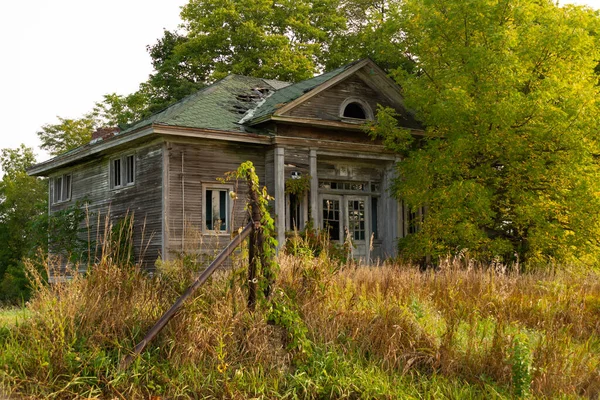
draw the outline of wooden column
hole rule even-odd
[[[274,169],[275,191],[274,195],[275,199],[275,207],[277,234],[277,239],[279,243],[278,248],[279,249],[283,246],[285,239],[285,168],[284,164],[285,158],[285,151],[283,147],[276,147],[274,154]]]
[[[319,228],[320,220],[318,198],[318,183],[317,160],[317,153],[316,149],[310,149],[309,154],[309,173],[311,177],[310,192],[310,207],[313,224],[313,228],[317,229]]]
[[[393,180],[395,169],[395,163],[392,163],[386,167],[382,184],[382,213],[383,217],[381,220],[384,226],[380,230],[383,235],[383,250],[384,257],[392,257],[396,255],[397,241],[398,237],[401,235],[399,231],[399,225],[402,221],[400,220],[398,211],[399,205],[398,201],[393,196],[390,190]]]

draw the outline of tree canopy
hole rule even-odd
[[[426,136],[416,142],[391,123],[389,110],[379,113],[381,124],[375,132],[387,138],[388,145],[404,154],[405,158],[400,164],[393,192],[410,207],[426,206],[426,217],[419,222],[419,232],[400,241],[400,249],[410,256],[457,254],[462,251],[484,260],[525,261],[530,265],[550,262],[595,264],[600,250],[600,198],[598,78],[594,70],[600,57],[598,42],[599,17],[589,9],[571,6],[559,7],[550,0],[406,0],[401,9],[399,21],[408,51],[416,63],[415,74],[397,70],[394,76],[403,88],[407,104],[428,128]]]
[[[4,173],[0,183],[0,249],[0,302],[19,300],[19,295],[26,293],[26,281],[21,264],[21,259],[26,256],[33,256],[39,247],[46,248],[48,239],[46,226],[47,222],[47,186],[45,180],[27,175],[26,169],[35,163],[35,157],[32,149],[22,145],[16,149],[2,149],[0,153],[0,164]]]
[[[38,135],[42,143],[41,147],[56,155],[87,143],[95,129],[102,127],[124,126],[157,112],[203,87],[232,73],[294,82],[306,79],[364,57],[370,57],[387,71],[401,66],[406,71],[414,64],[406,55],[398,22],[399,0],[273,0],[268,1],[228,0],[191,0],[181,9],[182,31],[164,31],[163,37],[147,47],[154,71],[136,92],[126,95],[114,93],[106,94],[87,115],[75,119],[58,117],[60,123],[44,125]]]

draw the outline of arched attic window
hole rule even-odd
[[[350,122],[359,122],[362,120],[373,120],[373,113],[370,107],[366,102],[361,99],[355,98],[348,98],[341,104],[340,111],[340,116],[341,118]]]

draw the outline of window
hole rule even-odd
[[[71,183],[72,179],[70,174],[66,174],[53,178],[53,203],[58,203],[70,200],[71,196]]]
[[[329,190],[334,191],[368,191],[368,186],[367,182],[355,182],[333,181],[323,181],[319,180],[319,189]]]
[[[229,223],[231,208],[231,203],[229,194],[232,188],[226,185],[205,185],[203,190],[204,196],[203,216],[204,218],[204,230],[207,231],[221,232],[225,233],[229,231],[230,228]]]
[[[135,155],[128,155],[111,160],[110,165],[110,187],[114,189],[133,185],[135,181]]]
[[[371,222],[372,234],[374,239],[379,239],[378,224],[378,214],[379,198],[377,197],[371,197]]]
[[[134,155],[130,155],[125,157],[125,185],[129,185],[134,183],[135,171],[135,160]]]
[[[348,220],[348,230],[353,240],[365,240],[366,234],[366,227],[365,204],[365,200],[348,200],[347,204]]]
[[[366,119],[366,116],[365,112],[363,108],[360,104],[356,103],[350,103],[345,107],[343,115],[345,117],[360,119]]]
[[[405,234],[414,234],[419,232],[422,224],[425,218],[426,210],[426,206],[421,206],[416,208],[412,208],[403,202],[402,207],[404,211],[405,227]]]
[[[347,98],[341,105],[339,110],[339,114],[342,119],[347,119],[349,120],[344,122],[357,123],[363,123],[364,120],[372,120],[374,116],[370,106],[367,102],[361,99],[357,98]]]
[[[323,199],[322,204],[322,209],[323,227],[328,233],[331,241],[339,241],[340,239],[341,218],[340,209],[340,201],[335,199]]]

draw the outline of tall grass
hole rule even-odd
[[[84,275],[74,271],[72,280],[48,287],[34,268],[29,269],[36,294],[26,307],[31,317],[16,325],[0,329],[0,392],[44,398],[100,397],[105,398],[147,398],[154,395],[169,398],[427,398],[598,397],[600,393],[600,276],[596,273],[499,273],[492,268],[466,267],[458,260],[447,260],[437,272],[420,273],[417,267],[390,264],[368,267],[334,263],[323,253],[316,257],[309,251],[279,257],[281,269],[272,298],[250,313],[245,309],[245,275],[234,268],[217,274],[177,316],[127,371],[119,370],[119,362],[191,281],[196,266],[184,260],[159,264],[159,271],[151,277],[135,266],[118,267],[111,257],[104,257]]]

